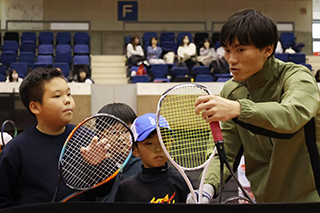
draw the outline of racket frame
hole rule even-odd
[[[159,124],[160,118],[161,106],[162,102],[166,97],[169,94],[174,90],[178,89],[182,87],[196,87],[206,92],[208,96],[212,94],[211,93],[207,88],[202,85],[193,83],[187,83],[185,84],[180,84],[172,87],[166,90],[162,95],[159,101],[157,106],[156,119],[156,128],[158,137],[162,148],[165,154],[174,167],[177,169],[182,176],[186,183],[189,189],[194,201],[198,202],[196,203],[201,203],[202,199],[202,195],[203,191],[203,187],[205,176],[208,170],[209,165],[217,151],[215,146],[206,162],[199,166],[193,168],[189,168],[183,167],[177,164],[172,158],[166,148],[163,140],[161,134],[161,130]],[[198,170],[204,168],[202,176],[199,187],[199,200],[198,200],[194,189],[191,182],[187,176],[185,172],[186,171],[194,171]],[[216,124],[215,123],[213,127],[211,123],[210,125],[212,134],[215,129],[214,130],[211,128],[216,128]],[[222,134],[219,138],[220,141],[222,137]],[[220,126],[219,129],[220,131]]]
[[[59,181],[52,202],[54,202],[56,194],[57,194],[61,180],[63,180],[66,185],[70,188],[72,189],[79,190],[68,196],[59,202],[63,203],[76,196],[79,195],[88,190],[93,189],[104,184],[112,179],[125,167],[129,160],[132,154],[132,148],[134,137],[134,136],[129,126],[123,121],[117,117],[110,114],[104,113],[99,113],[90,116],[86,118],[77,125],[71,132],[68,136],[64,144],[60,153],[58,164],[59,176]],[[109,117],[119,122],[127,128],[132,140],[131,141],[131,147],[128,155],[126,159],[122,165],[111,175],[109,177],[93,186],[84,188],[81,188],[75,187],[67,183],[64,179],[62,173],[62,162],[65,151],[67,146],[75,132],[85,123],[89,120],[90,120],[96,117]]]

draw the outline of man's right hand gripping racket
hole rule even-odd
[[[109,181],[116,176],[121,169],[124,168],[130,157],[132,152],[133,134],[129,127],[121,120],[114,116],[107,114],[97,114],[87,118],[74,128],[68,137],[61,151],[59,162],[59,178],[57,187],[52,201],[54,202],[62,179],[69,188],[77,190],[77,191],[59,202],[64,202],[86,191],[97,187]]]
[[[203,194],[204,178],[207,172],[208,166],[216,153],[218,151],[220,158],[225,158],[223,147],[223,139],[219,122],[206,123],[204,119],[195,113],[195,102],[198,97],[207,95],[211,95],[210,91],[205,87],[198,84],[188,83],[175,86],[164,92],[158,103],[157,110],[157,132],[162,147],[166,155],[170,161],[181,174],[186,182],[189,188],[194,201],[201,203],[202,196],[199,196],[199,199],[188,178],[185,171],[192,171],[200,169],[203,169],[202,176],[199,186],[199,195]],[[159,117],[164,117],[168,123],[172,132],[166,130],[159,127],[160,122],[164,120]],[[226,161],[221,159],[221,169]],[[222,191],[222,187],[220,187],[220,198]],[[243,188],[237,180],[238,186]],[[233,171],[231,170],[232,175],[235,178]],[[223,172],[221,170],[221,181]]]

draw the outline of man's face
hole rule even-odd
[[[265,47],[261,50],[253,45],[241,45],[237,38],[232,44],[225,47],[225,52],[224,56],[227,62],[229,63],[230,71],[233,75],[234,81],[242,81],[247,79],[261,70],[264,64],[272,53],[273,49],[272,45]]]

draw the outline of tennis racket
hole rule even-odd
[[[59,169],[59,175],[57,188],[56,188],[52,202],[54,202],[62,179],[69,188],[77,190],[77,191],[59,202],[65,202],[74,197],[86,191],[97,187],[107,182],[115,177],[121,169],[123,169],[127,163],[132,153],[133,134],[128,126],[123,121],[116,117],[108,114],[97,114],[87,118],[77,125],[69,135],[65,142],[60,155],[58,167]]]
[[[3,149],[5,145],[4,134],[5,130],[6,128],[7,129],[7,132],[9,132],[12,132],[10,131],[11,130],[12,130],[13,138],[17,136],[17,131],[18,131],[16,126],[14,122],[11,120],[5,120],[2,125],[1,130],[1,138],[2,144],[0,144],[0,153],[2,149]],[[8,128],[5,127],[8,125],[6,124],[11,124],[12,128],[12,129],[10,129],[9,130],[9,131],[8,130],[9,129]]]
[[[210,95],[211,93],[207,88],[201,85],[189,83],[175,86],[163,93],[158,103],[157,110],[157,131],[160,143],[166,155],[170,161],[182,175],[188,186],[193,197],[193,199],[199,203],[201,202],[202,196],[198,200],[193,188],[185,172],[186,171],[192,171],[200,169],[203,169],[202,177],[199,186],[199,195],[202,195],[204,182],[204,178],[207,172],[208,166],[216,153],[217,151],[221,159],[225,159],[225,155],[223,147],[223,139],[219,122],[213,122],[208,125],[203,118],[195,113],[195,106],[194,104],[197,98],[201,96]],[[163,116],[167,121],[173,133],[169,132],[164,129],[159,127],[162,121],[159,116]],[[221,165],[220,170],[221,174],[220,179],[223,180],[223,164],[228,162],[221,160]],[[222,193],[222,183],[220,183],[220,198]],[[235,178],[232,168],[230,172],[231,172]]]

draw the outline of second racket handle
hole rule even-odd
[[[223,141],[222,133],[221,132],[220,125],[218,121],[215,121],[210,123],[211,130],[213,137],[213,138],[215,142],[219,141]]]

